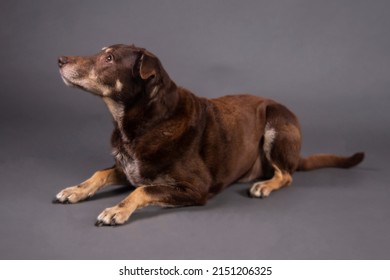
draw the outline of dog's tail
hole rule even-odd
[[[300,159],[297,171],[308,171],[317,169],[322,168],[330,167],[345,168],[349,168],[353,167],[357,165],[363,161],[365,155],[362,151],[349,157],[340,156],[331,154],[317,154],[309,156],[305,158],[300,158]]]

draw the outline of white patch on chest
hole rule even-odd
[[[112,153],[115,158],[119,164],[120,164],[126,176],[129,181],[133,186],[137,186],[143,184],[144,182],[140,174],[140,163],[136,158],[132,158],[125,154],[120,152],[116,149],[114,148]]]
[[[277,134],[275,129],[271,127],[269,123],[267,123],[265,128],[264,139],[263,149],[267,159],[270,161],[271,161],[271,152],[273,147],[273,143]]]
[[[176,185],[176,181],[172,177],[167,174],[161,174],[155,178],[152,179],[148,178],[142,177],[141,173],[142,165],[142,161],[133,156],[129,156],[128,154],[120,152],[120,151],[114,147],[112,153],[113,155],[125,174],[128,180],[133,186],[137,187],[141,185],[159,185],[166,186],[170,185],[171,186]]]

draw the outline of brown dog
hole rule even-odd
[[[348,168],[356,165],[364,159],[364,153],[358,153],[350,157],[342,157],[334,155],[315,155],[305,158],[300,158],[301,138],[300,128],[296,116],[285,107],[272,100],[250,95],[227,96],[215,99],[200,98],[183,88],[176,85],[170,78],[155,55],[142,48],[124,45],[114,45],[93,56],[85,57],[59,57],[58,62],[61,75],[65,83],[88,91],[102,98],[113,116],[115,127],[112,137],[113,154],[117,163],[114,167],[98,171],[90,178],[81,184],[62,190],[56,197],[59,202],[75,203],[93,195],[100,189],[108,185],[123,184],[130,184],[137,187],[131,194],[116,206],[106,209],[97,217],[97,225],[115,225],[125,223],[135,210],[150,205],[157,205],[171,207],[205,204],[207,200],[234,182],[255,182],[249,190],[251,197],[267,197],[272,192],[290,184],[295,170],[309,170],[325,167],[339,167]]]

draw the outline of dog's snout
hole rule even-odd
[[[64,65],[68,63],[68,58],[66,56],[62,56],[58,58],[58,65],[60,68],[64,66]]]

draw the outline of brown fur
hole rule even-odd
[[[134,210],[150,205],[166,206],[170,207],[206,204],[207,200],[234,182],[247,182],[263,180],[255,183],[250,190],[251,197],[267,197],[271,192],[292,183],[292,174],[297,170],[310,170],[323,167],[351,167],[363,161],[363,152],[350,157],[343,157],[331,155],[315,155],[304,159],[300,157],[301,135],[299,124],[295,115],[284,106],[270,99],[249,95],[239,95],[210,99],[197,97],[189,91],[176,85],[170,78],[155,55],[141,48],[123,45],[114,45],[93,56],[87,57],[59,57],[60,72],[66,84],[86,90],[102,98],[113,116],[115,128],[112,137],[112,144],[116,165],[110,169],[99,171],[86,181],[78,186],[65,189],[57,195],[57,201],[74,203],[87,198],[106,185],[127,183],[137,187],[129,196],[117,205],[103,211],[98,217],[97,224],[102,225],[124,224]]]

